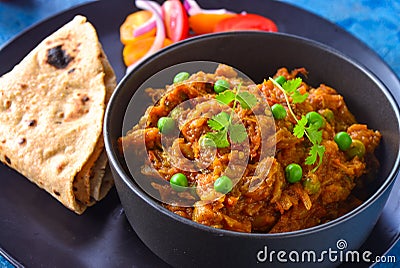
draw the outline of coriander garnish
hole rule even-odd
[[[301,94],[298,89],[302,82],[302,78],[297,78],[290,80],[286,81],[282,86],[272,78],[269,78],[276,87],[284,93],[285,100],[288,106],[289,111],[295,120],[296,124],[293,130],[293,134],[298,138],[307,137],[312,144],[308,157],[306,159],[305,164],[312,165],[316,163],[317,159],[319,159],[317,166],[311,172],[315,172],[321,164],[325,150],[325,146],[321,145],[322,139],[322,130],[319,129],[321,124],[314,123],[310,123],[306,116],[303,115],[300,120],[296,116],[291,107],[289,96],[292,98],[292,103],[301,103],[305,101],[308,97],[308,93]]]
[[[245,109],[251,109],[257,102],[257,98],[252,94],[248,92],[240,92],[240,84],[237,89],[236,93],[233,92],[229,90],[227,90],[217,95],[216,98],[219,102],[227,105],[233,101],[235,101],[233,108],[235,107],[236,102],[239,102],[242,108]]]
[[[247,139],[247,133],[245,128],[243,124],[236,124],[232,123],[232,119],[236,103],[239,103],[243,109],[250,109],[257,103],[257,99],[254,95],[249,92],[240,92],[241,85],[238,85],[235,93],[230,90],[226,90],[218,94],[216,98],[220,103],[228,105],[233,101],[234,101],[233,105],[231,109],[231,113],[221,112],[213,117],[207,121],[208,125],[213,131],[205,134],[205,138],[211,139],[214,143],[217,148],[224,148],[230,145],[227,135],[229,131],[230,136],[230,140],[235,143],[240,143]]]

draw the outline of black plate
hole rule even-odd
[[[45,192],[14,171],[0,163],[0,210],[2,217],[0,224],[0,252],[15,265],[58,267],[169,267],[143,245],[129,225],[114,188],[102,202],[87,210],[84,215],[78,216],[66,209]],[[236,2],[229,0],[199,1],[202,6],[209,8],[218,8],[224,6],[238,12],[244,10],[268,16],[278,24],[280,31],[307,37],[329,45],[341,51],[367,67],[381,79],[395,96],[400,101],[400,82],[391,70],[371,49],[337,26],[306,11],[278,1],[256,0]],[[44,38],[70,20],[77,14],[83,14],[93,23],[97,30],[102,44],[119,80],[123,77],[125,70],[121,56],[122,46],[119,41],[119,27],[128,13],[134,11],[133,0],[114,0],[93,2],[71,9],[38,24],[10,42],[0,52],[0,75],[8,71]],[[363,247],[379,255],[384,254],[400,237],[400,183],[398,179],[389,200],[375,228]]]

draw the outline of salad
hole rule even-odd
[[[142,59],[171,44],[193,36],[228,31],[251,30],[278,32],[277,25],[270,19],[260,15],[245,12],[237,13],[224,9],[202,9],[195,0],[167,0],[161,4],[154,1],[140,0],[136,0],[135,5],[139,10],[128,15],[123,23],[120,27],[120,40],[124,46],[123,53],[123,59],[128,72]]]

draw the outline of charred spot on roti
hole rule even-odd
[[[59,112],[58,114],[57,112],[57,117],[60,118],[64,118],[65,115],[64,112]]]
[[[63,121],[66,122],[70,122],[74,120],[76,120],[80,118],[84,115],[88,113],[90,107],[88,107],[87,102],[90,100],[88,96],[80,93],[77,93],[75,97],[66,103],[63,108],[63,114],[64,112]]]
[[[82,97],[81,100],[83,104],[90,100],[90,98],[89,97],[85,95],[85,96]]]
[[[68,73],[68,74],[72,73],[77,69],[73,68],[69,70]]]
[[[17,142],[18,142],[19,145],[21,145],[25,143],[26,142],[26,138],[22,137],[20,137]]]
[[[9,157],[6,155],[4,155],[4,158],[7,163],[7,164],[11,165],[11,161]]]
[[[66,167],[67,163],[63,161],[57,165],[57,172],[60,173],[61,173],[64,168]]]
[[[53,192],[55,195],[60,196],[60,193],[58,191],[54,190],[53,191]]]
[[[27,89],[28,87],[29,86],[25,83],[19,83],[19,84],[22,90],[23,89]]]
[[[29,120],[28,122],[28,126],[31,127],[33,127],[37,125],[37,122],[34,118],[33,120]]]
[[[67,67],[69,63],[73,60],[73,57],[72,57],[67,54],[65,50],[63,50],[61,45],[58,45],[58,46],[51,48],[47,51],[47,63],[57,68],[58,69],[63,69]]]
[[[4,108],[5,109],[9,109],[11,106],[11,102],[12,104],[11,100],[5,100],[3,104]]]

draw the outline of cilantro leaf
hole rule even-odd
[[[296,125],[293,130],[293,134],[298,138],[302,138],[304,136],[306,128],[307,122],[307,118],[303,115],[300,120],[299,119]]]
[[[302,94],[297,90],[291,95],[292,99],[292,102],[295,103],[301,103],[305,101],[309,95],[308,93]]]
[[[221,130],[228,127],[230,123],[229,120],[230,116],[226,112],[222,112],[214,116],[209,120],[207,122],[208,126],[214,130]]]
[[[307,98],[309,94],[308,93],[302,94],[298,91],[298,87],[301,85],[302,81],[302,79],[298,77],[297,78],[289,80],[286,81],[282,86],[282,87],[286,93],[287,94],[291,97],[292,97],[292,102],[295,103],[300,103],[304,102]]]
[[[229,128],[229,133],[231,141],[235,143],[240,143],[246,140],[247,136],[247,133],[245,128],[243,124],[231,124]]]
[[[302,79],[298,77],[294,79],[288,80],[282,85],[282,87],[286,92],[290,94],[290,93],[294,93],[301,84],[302,83]]]
[[[310,125],[312,126],[306,128],[306,129],[308,136],[309,140],[314,144],[318,144],[321,143],[322,139],[322,131],[317,129],[319,128],[312,125]]]
[[[209,132],[205,134],[205,137],[210,139],[214,142],[216,147],[219,148],[224,148],[229,146],[230,144],[227,137],[227,130],[223,129],[225,130],[223,130],[216,132]]]
[[[235,101],[239,102],[242,108],[245,109],[250,109],[257,104],[257,100],[256,96],[249,92],[243,91],[245,92],[240,92],[240,87],[238,87],[236,93],[230,90],[227,90],[217,95],[216,98],[220,103],[225,104],[227,105],[233,101]]]
[[[325,147],[321,145],[322,139],[322,130],[319,130],[318,126],[312,124],[309,126],[307,126],[308,122],[307,117],[303,115],[300,120],[298,120],[290,105],[289,98],[289,95],[292,99],[292,103],[300,103],[305,101],[309,94],[307,93],[301,94],[298,89],[302,82],[302,78],[297,78],[286,81],[282,86],[272,78],[268,79],[285,95],[285,99],[288,106],[290,112],[296,122],[296,124],[293,129],[293,133],[297,138],[301,138],[306,136],[312,144],[309,154],[305,161],[305,164],[310,165],[314,165],[319,157],[319,163],[311,172],[315,172],[322,163],[323,156],[325,152]]]
[[[222,112],[214,116],[207,121],[208,126],[215,132],[210,132],[205,134],[205,138],[206,137],[212,140],[215,144],[217,148],[222,148],[230,146],[227,135],[229,130],[230,140],[235,143],[240,143],[246,140],[247,136],[247,132],[245,128],[242,124],[232,124],[231,118],[234,112],[237,101],[243,109],[250,109],[256,105],[258,100],[256,96],[249,92],[240,92],[241,83],[236,87],[236,91],[226,90],[216,95],[216,99],[219,103],[228,105],[234,100],[233,106],[231,109],[231,113],[230,115],[225,112]]]
[[[317,160],[318,157],[319,159],[318,165],[313,169],[313,172],[318,169],[319,166],[321,165],[323,156],[325,152],[325,147],[322,145],[318,144],[314,144],[311,148],[309,152],[309,156],[306,159],[305,164],[309,165],[313,165]]]
[[[317,153],[317,149],[318,145],[313,145],[310,150],[309,153],[308,157],[306,159],[305,164],[310,165],[314,164],[316,162],[318,154]]]
[[[225,90],[224,92],[220,93],[216,96],[217,101],[221,102],[220,103],[228,105],[230,103],[236,99],[236,95],[230,90]]]
[[[245,92],[242,92],[238,93],[237,97],[236,97],[240,104],[243,109],[250,109],[256,105],[257,104],[257,100],[256,96],[249,92],[243,91]]]

